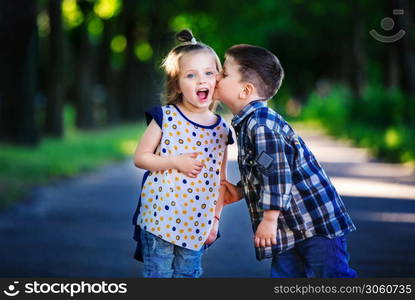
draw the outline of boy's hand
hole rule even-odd
[[[200,173],[204,166],[204,164],[203,163],[196,160],[198,153],[186,153],[188,154],[184,154],[177,156],[173,157],[174,161],[175,168],[181,172],[185,175],[192,178],[196,178],[199,173]]]
[[[254,242],[256,247],[268,247],[277,244],[276,238],[277,228],[277,221],[280,211],[265,211],[263,220],[259,224],[254,237]]]
[[[216,240],[218,232],[219,222],[215,217],[212,227],[212,228],[206,241],[205,244],[210,244],[214,242]]]
[[[221,181],[221,187],[226,187],[222,190],[224,190],[224,197],[223,195],[224,201],[224,205],[228,205],[235,202],[239,201],[243,198],[243,194],[241,189],[240,188],[224,179],[222,180]]]

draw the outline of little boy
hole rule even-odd
[[[226,188],[225,200],[228,205],[245,197],[249,208],[253,229],[255,233],[254,239],[257,259],[272,258],[271,277],[356,277],[356,272],[349,267],[349,256],[347,251],[345,234],[356,229],[341,199],[326,174],[304,142],[281,116],[267,106],[267,100],[275,95],[281,84],[284,72],[276,56],[264,48],[248,45],[236,45],[227,50],[222,74],[219,75],[214,97],[227,105],[234,115],[232,123],[237,136],[238,148],[238,162],[241,175],[241,180],[236,186],[226,181],[221,182]]]

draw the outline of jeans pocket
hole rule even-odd
[[[343,254],[343,256],[347,258],[348,261],[349,257],[347,249],[347,242],[345,236],[341,236],[336,238],[336,251],[337,251]]]
[[[341,236],[336,239],[336,248],[337,254],[340,260],[340,261],[339,265],[342,267],[338,269],[340,273],[338,277],[347,278],[356,278],[357,276],[357,272],[349,266],[350,259],[350,255],[347,248],[347,240],[345,236]]]

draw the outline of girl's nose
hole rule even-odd
[[[200,76],[198,82],[199,80],[199,84],[204,83],[208,82],[207,81],[207,78],[204,76]]]
[[[218,73],[216,76],[216,81],[220,81],[221,79],[221,73]]]

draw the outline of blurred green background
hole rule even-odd
[[[286,76],[281,89],[270,104],[288,119],[324,128],[332,135],[352,140],[355,144],[370,148],[376,156],[389,161],[415,163],[415,35],[413,21],[415,2],[407,0],[308,1],[304,0],[281,1],[271,0],[250,1],[126,0],[28,0],[10,1],[2,0],[0,7],[0,207],[6,207],[20,197],[28,187],[44,183],[56,178],[71,176],[132,154],[140,135],[144,131],[143,113],[147,108],[160,103],[163,75],[159,67],[162,59],[175,44],[174,34],[183,28],[190,28],[198,40],[211,45],[222,58],[225,50],[233,44],[244,43],[255,44],[268,48],[278,56],[285,70]],[[373,38],[368,32],[373,29],[384,36],[390,36],[402,29],[407,32],[403,38],[393,43],[383,43]],[[380,23],[388,16],[393,21],[393,28],[387,28]],[[393,9],[404,9],[404,15],[393,15]]]

